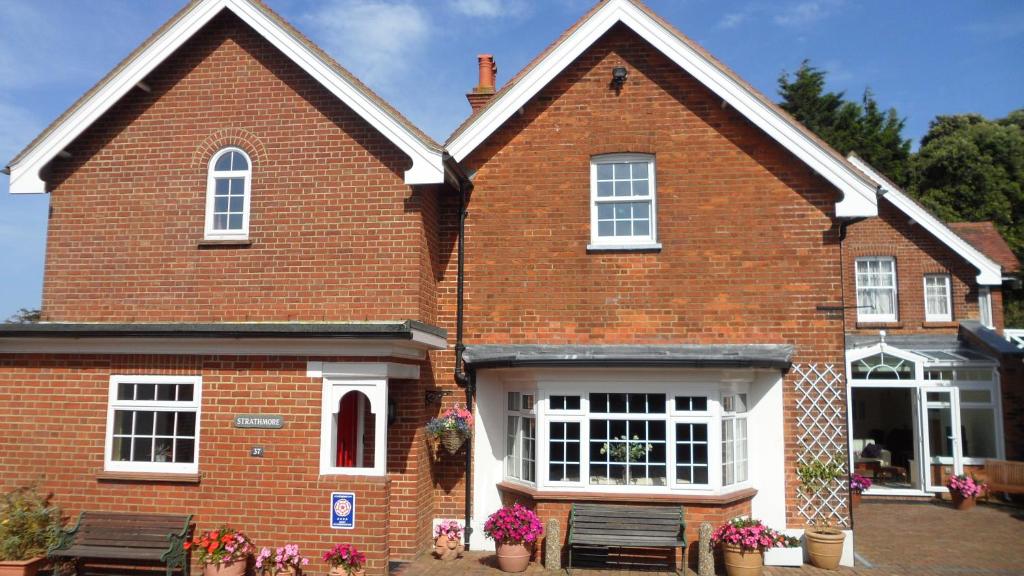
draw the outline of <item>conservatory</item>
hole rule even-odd
[[[850,437],[849,448],[853,471],[873,479],[870,494],[910,495],[946,491],[945,483],[949,476],[983,466],[987,458],[1004,458],[998,364],[996,360],[964,345],[954,337],[904,336],[886,341],[884,334],[880,337],[848,339],[847,360]]]

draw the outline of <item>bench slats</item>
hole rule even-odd
[[[634,548],[672,548],[685,547],[685,537],[682,507],[645,507],[579,503],[573,505],[570,518],[569,537],[570,571],[572,563],[573,547]]]
[[[116,512],[86,512],[80,513],[77,525],[73,528],[62,531],[59,541],[47,554],[52,558],[65,558],[80,561],[88,560],[106,564],[163,564],[166,568],[166,576],[171,576],[175,568],[181,568],[184,576],[189,576],[189,552],[182,547],[190,532],[191,515],[143,514]]]
[[[159,561],[163,551],[152,549],[126,548],[117,546],[80,545],[74,545],[66,550],[56,552],[52,556],[98,559],[110,559],[143,560]]]

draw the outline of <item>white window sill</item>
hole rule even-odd
[[[588,244],[587,249],[588,252],[614,251],[659,251],[663,248],[661,243],[631,244]]]

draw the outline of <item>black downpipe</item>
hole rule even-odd
[[[467,410],[473,412],[473,401],[475,393],[475,372],[464,370],[463,354],[465,349],[463,338],[464,312],[464,286],[465,238],[465,222],[468,215],[467,207],[469,194],[473,188],[472,182],[453,158],[446,154],[445,161],[457,178],[460,196],[458,237],[457,242],[457,299],[455,356],[453,373],[455,382],[461,387],[465,388]],[[464,543],[466,551],[470,549],[472,502],[472,442],[466,442],[465,447],[466,458],[465,463],[465,498]]]

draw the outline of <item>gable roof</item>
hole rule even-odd
[[[623,23],[712,91],[835,186],[843,195],[843,199],[835,204],[838,217],[865,217],[877,215],[877,199],[875,185],[836,151],[690,39],[636,0],[602,0],[529,64],[502,87],[488,103],[469,117],[448,139],[446,146],[455,161],[462,161],[523,106],[615,24]]]
[[[1004,272],[1017,272],[1020,268],[1020,262],[1010,247],[991,221],[981,222],[952,222],[947,225],[958,235],[988,257],[1002,266]]]
[[[877,184],[883,198],[920,225],[937,239],[978,269],[977,281],[979,285],[1002,285],[1002,273],[1001,266],[954,232],[950,227],[935,216],[923,206],[907,195],[893,183],[855,154],[851,153],[847,159]]]
[[[171,18],[60,116],[11,161],[4,171],[10,175],[10,193],[44,193],[45,184],[40,174],[46,165],[177,49],[224,9],[231,11],[387,138],[412,159],[413,165],[405,174],[406,184],[430,184],[443,182],[443,153],[440,146],[307,38],[259,0],[191,0],[189,4]]]

